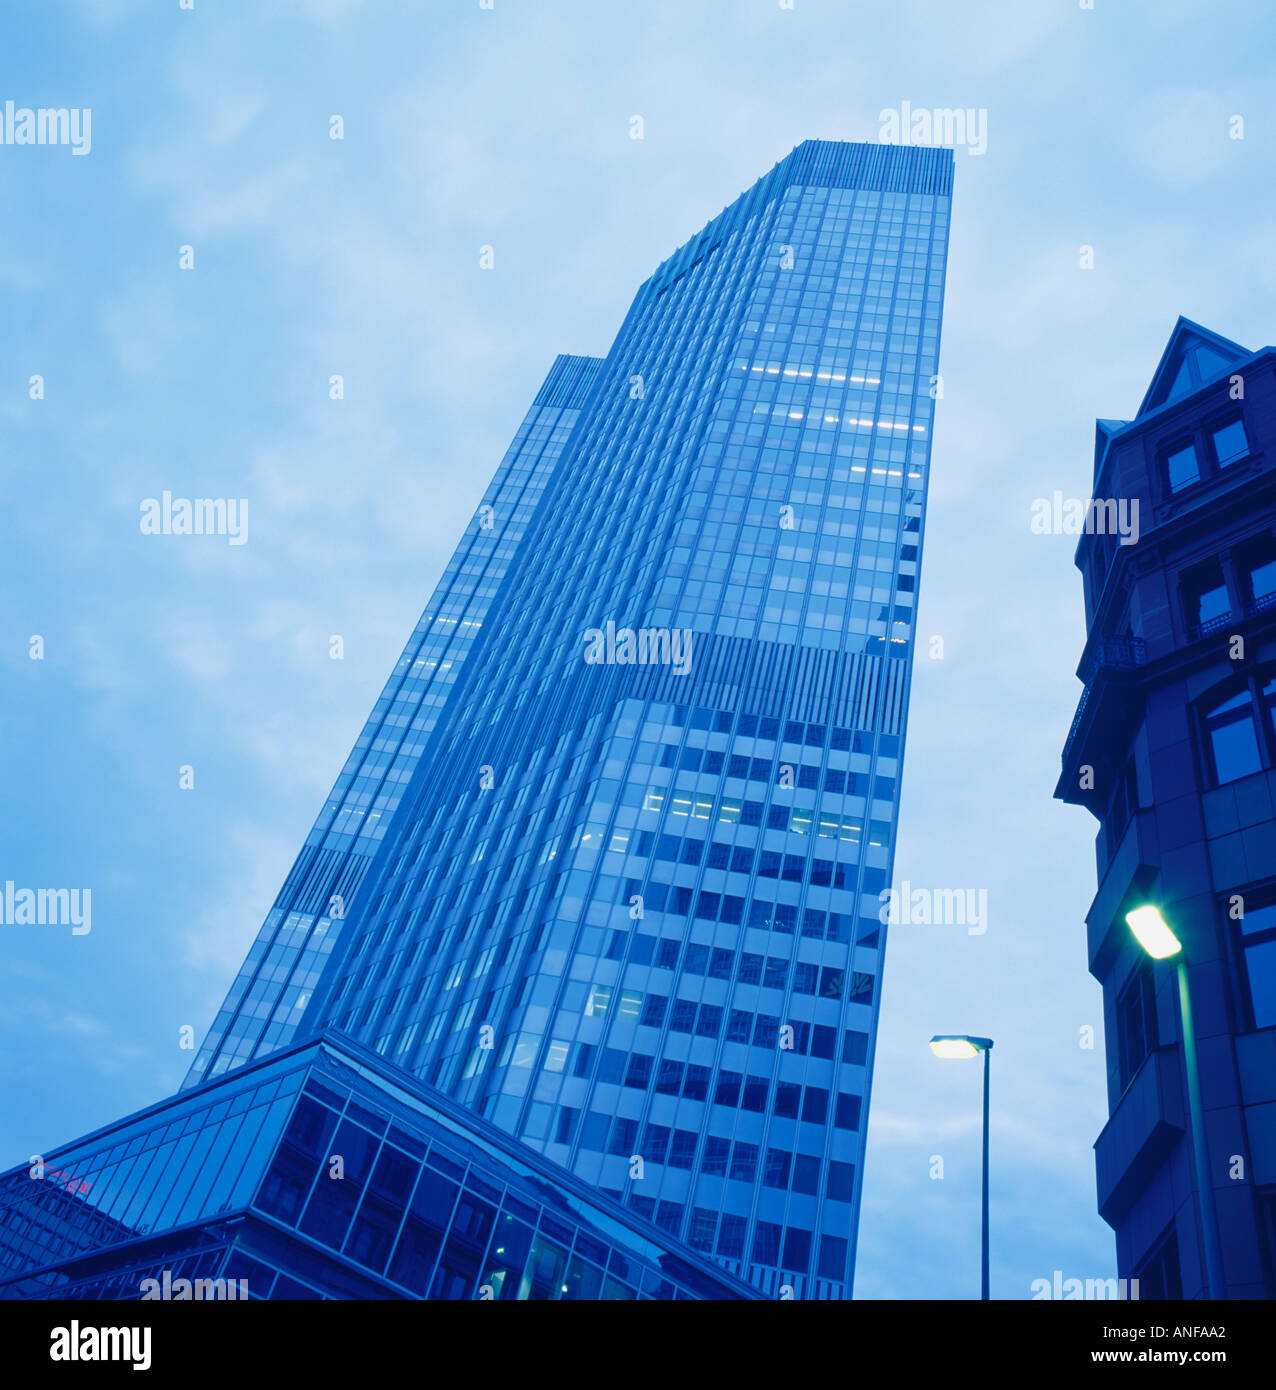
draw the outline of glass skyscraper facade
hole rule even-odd
[[[606,359],[559,357],[338,780],[191,1070],[183,1106],[311,1048],[365,1050],[384,1092],[394,1074],[417,1097],[532,1158],[661,1252],[623,1296],[680,1259],[699,1272],[682,1296],[849,1298],[885,937],[880,896],[892,873],[935,398],[953,163],[946,149],[806,141],[666,261],[640,289]],[[397,1296],[485,1297],[481,1252],[439,1283],[444,1256],[408,1284],[392,1275],[411,1209],[401,1194],[375,1193],[380,1234],[355,1236],[372,1188],[332,1195],[315,1168],[290,1178],[281,1120],[246,1165],[227,1212],[299,1230],[360,1269],[309,1279],[328,1296],[346,1296],[370,1268]],[[20,1171],[0,1180],[0,1253],[29,1213],[31,1180]],[[511,1270],[502,1296],[567,1296],[560,1283]],[[44,1253],[8,1259],[9,1278],[29,1296]],[[331,1150],[333,1117],[307,1121],[313,1159]],[[272,1268],[304,1282],[304,1241]],[[120,1202],[106,1214],[132,1228],[138,1213]],[[592,1259],[589,1288],[612,1267]]]
[[[373,855],[418,764],[525,531],[600,365],[597,359],[562,355],[556,360],[423,613],[304,844],[185,1080],[188,1087],[292,1042]]]
[[[709,225],[643,284],[568,438],[355,914],[312,1004],[316,1021],[356,1037],[769,1292],[840,1298],[848,1293],[883,946],[879,896],[891,873],[938,354],[951,174],[949,151],[807,142]],[[666,661],[590,661],[586,633],[691,632]]]

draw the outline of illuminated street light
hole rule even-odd
[[[1127,912],[1126,921],[1139,944],[1148,955],[1159,960],[1177,956],[1176,965],[1179,994],[1181,1029],[1186,1074],[1199,1210],[1208,1293],[1212,1301],[1226,1298],[1216,1204],[1208,1160],[1201,1095],[1198,1057],[1187,965],[1181,942],[1165,921],[1156,905],[1146,904]]]
[[[937,1035],[930,1040],[931,1051],[938,1057],[945,1059],[970,1059],[982,1053],[984,1059],[983,1078],[983,1144],[981,1300],[990,1300],[989,1227],[989,1062],[993,1039],[964,1035]]]
[[[1154,959],[1165,959],[1180,953],[1182,945],[1164,920],[1159,909],[1152,905],[1143,905],[1127,913],[1126,920],[1141,947]]]

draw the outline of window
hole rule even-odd
[[[759,1151],[758,1146],[744,1142],[738,1142],[733,1146],[729,1176],[734,1179],[752,1183],[755,1178]]]
[[[1266,609],[1276,603],[1276,542],[1271,533],[1265,533],[1248,543],[1237,551],[1237,564],[1242,595],[1249,613]]]
[[[1256,1193],[1259,1215],[1259,1228],[1263,1237],[1267,1286],[1267,1294],[1269,1298],[1276,1296],[1276,1188],[1269,1188]]]
[[[836,1102],[835,1123],[836,1127],[854,1130],[859,1127],[862,1098],[856,1095],[845,1093],[838,1093]]]
[[[648,994],[645,1000],[641,1020],[642,1026],[659,1027],[663,1022],[668,997],[659,994]]]
[[[667,1155],[671,1134],[670,1127],[649,1123],[645,1128],[642,1144],[642,1153],[649,1162],[664,1163]]]
[[[791,1156],[787,1151],[769,1148],[766,1152],[763,1179],[763,1185],[784,1190],[788,1188]]]
[[[752,1256],[753,1263],[774,1267],[779,1263],[781,1228],[778,1224],[762,1221],[757,1221],[755,1228]]]
[[[690,1230],[688,1236],[688,1243],[692,1249],[712,1252],[718,1217],[718,1213],[702,1208],[693,1208]]]
[[[1197,567],[1184,576],[1182,585],[1187,626],[1194,636],[1198,636],[1211,625],[1231,615],[1231,603],[1221,566],[1217,561]]]
[[[1276,1025],[1276,899],[1260,905],[1247,905],[1242,915],[1236,922],[1242,967],[1241,976],[1249,1022],[1254,1029]]]
[[[853,1199],[854,1165],[833,1160],[829,1165],[826,1187],[826,1196],[834,1200],[849,1202]]]
[[[657,1091],[664,1094],[677,1095],[681,1088],[685,1070],[684,1064],[673,1059],[662,1059],[660,1063],[656,1087]]]
[[[823,1124],[826,1118],[829,1095],[827,1089],[816,1087],[807,1087],[803,1093],[802,1120],[819,1124]]]
[[[1139,808],[1137,777],[1134,761],[1130,759],[1117,779],[1109,806],[1105,824],[1109,854],[1114,854],[1134,812]]]
[[[630,1055],[624,1081],[625,1086],[637,1089],[646,1089],[650,1084],[652,1073],[652,1057],[638,1052]]]
[[[1251,691],[1248,687],[1208,708],[1202,719],[1211,756],[1214,779],[1220,785],[1251,775],[1263,768]]]
[[[721,1031],[724,1008],[716,1005],[702,1004],[698,1013],[695,1032],[697,1036],[717,1038]]]
[[[1170,491],[1175,494],[1199,481],[1200,474],[1195,445],[1188,444],[1168,454],[1165,460],[1166,477]]]
[[[705,1100],[707,1096],[710,1073],[710,1067],[692,1063],[687,1065],[681,1093],[684,1099],[699,1100]]]
[[[819,1159],[811,1155],[797,1154],[794,1158],[792,1189],[799,1194],[814,1195],[818,1192],[820,1169]]]
[[[1240,417],[1212,430],[1211,436],[1215,459],[1220,468],[1248,456],[1249,448],[1243,423]]]
[[[1136,1269],[1135,1277],[1138,1281],[1138,1297],[1143,1300],[1181,1300],[1183,1295],[1176,1233],[1172,1226],[1157,1242],[1152,1251]]]
[[[613,1122],[610,1140],[607,1150],[611,1155],[628,1156],[633,1155],[637,1141],[637,1120],[618,1117]]]
[[[728,1139],[711,1135],[707,1137],[700,1171],[706,1174],[725,1176],[731,1144]]]
[[[753,1019],[753,1015],[747,1011],[732,1009],[728,1017],[727,1040],[748,1043],[751,1035]]]
[[[668,1161],[668,1166],[683,1169],[690,1169],[693,1162],[696,1144],[696,1134],[692,1131],[674,1129],[672,1146]]]
[[[717,1244],[717,1254],[721,1257],[729,1259],[743,1259],[744,1245],[747,1223],[744,1217],[727,1214],[723,1214]]]
[[[1265,672],[1250,674],[1239,687],[1235,681],[1216,689],[1216,693],[1203,701],[1200,714],[1202,737],[1215,783],[1221,785],[1250,775],[1272,765],[1272,751],[1276,746],[1276,677],[1270,668]]]
[[[739,1096],[743,1077],[741,1073],[730,1071],[721,1071],[715,1086],[714,1103],[720,1105],[731,1107],[737,1107],[739,1103]]]
[[[767,1078],[750,1076],[745,1079],[741,1104],[744,1109],[758,1113],[765,1111],[770,1084]]]
[[[828,1235],[821,1237],[818,1272],[821,1278],[839,1281],[845,1278],[848,1250],[848,1242],[846,1238]]]
[[[783,1251],[781,1259],[781,1269],[805,1274],[810,1262],[811,1232],[800,1227],[789,1227],[785,1229]]]
[[[1147,1056],[1158,1044],[1153,976],[1151,962],[1143,959],[1118,997],[1117,1012],[1118,1060],[1120,1085],[1123,1091],[1128,1085]]]
[[[694,1001],[679,999],[675,999],[669,1029],[675,1032],[691,1033],[693,1029],[697,1010],[697,1006]]]

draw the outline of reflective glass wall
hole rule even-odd
[[[952,164],[949,151],[807,142],[683,247],[640,290],[584,408],[379,856],[359,912],[319,988],[313,1021],[344,1029],[773,1295],[848,1297],[884,937],[878,896],[889,880],[897,814],[938,359]]]

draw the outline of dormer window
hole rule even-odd
[[[1169,453],[1165,460],[1166,477],[1171,493],[1176,493],[1198,482],[1200,478],[1200,470],[1195,446],[1190,442]]]
[[[1243,421],[1238,417],[1214,429],[1211,433],[1212,444],[1216,461],[1219,467],[1223,467],[1247,457],[1249,453],[1249,447]]]

